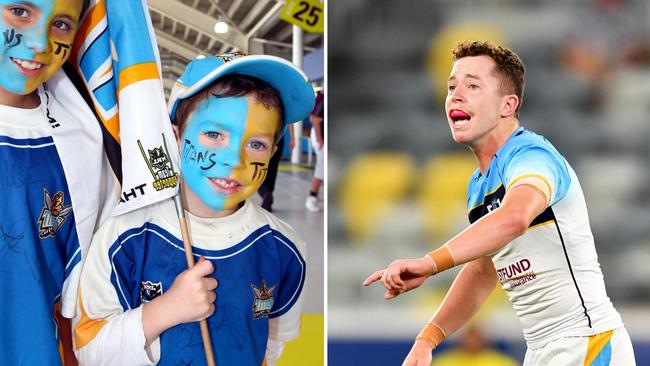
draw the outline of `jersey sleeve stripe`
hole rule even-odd
[[[103,326],[107,324],[107,320],[99,319],[94,320],[89,318],[84,308],[81,294],[81,290],[79,290],[79,306],[81,313],[81,318],[74,329],[75,337],[75,348],[79,349],[83,347],[93,340],[101,330]]]
[[[295,246],[285,237],[281,235],[277,232],[274,232],[274,238],[276,239],[284,245],[295,255],[299,262],[301,267],[300,278],[298,285],[289,300],[282,306],[274,311],[270,312],[270,316],[275,317],[280,316],[289,310],[291,307],[297,300],[304,284],[305,276],[305,262]]]

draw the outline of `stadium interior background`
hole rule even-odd
[[[360,284],[366,276],[397,258],[417,257],[442,244],[467,224],[465,205],[467,181],[476,164],[469,150],[452,142],[444,111],[445,86],[451,64],[450,48],[462,39],[482,39],[498,41],[516,50],[527,66],[526,87],[520,119],[524,126],[547,137],[566,157],[577,172],[586,197],[592,227],[609,296],[621,314],[633,341],[638,365],[650,365],[650,143],[650,2],[598,0],[560,1],[394,1],[329,1],[328,70],[329,79],[328,152],[329,205],[328,222],[328,358],[331,365],[393,365],[401,363],[419,329],[436,309],[458,270],[451,270],[428,280],[426,287],[386,303],[380,285],[366,290]],[[520,325],[502,290],[497,289],[473,321],[486,333],[490,343],[521,362],[526,349]]]

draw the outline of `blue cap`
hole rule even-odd
[[[255,77],[267,83],[278,91],[284,108],[283,125],[300,121],[307,117],[313,109],[315,100],[314,92],[305,74],[290,62],[278,57],[266,55],[248,55],[238,52],[214,57],[209,56],[191,61],[172,89],[168,104],[171,119],[173,123],[176,110],[181,100],[191,97],[214,81],[223,76],[237,74]]]

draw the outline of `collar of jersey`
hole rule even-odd
[[[486,170],[486,175],[489,175],[489,173],[496,159],[501,151],[512,141],[513,137],[514,137],[525,130],[523,126],[520,126],[514,131],[512,133],[503,145],[498,149],[488,167]],[[479,179],[484,175],[481,173],[479,168],[477,168],[474,178],[475,181]]]

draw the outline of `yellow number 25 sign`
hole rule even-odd
[[[285,21],[296,25],[309,32],[316,33],[324,33],[324,17],[323,4],[317,0],[287,0],[285,5],[280,15],[280,18]]]

